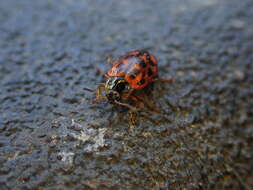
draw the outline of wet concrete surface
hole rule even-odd
[[[156,1],[152,0],[139,1],[97,0],[63,1],[1,0],[0,5],[0,190],[37,189],[57,190],[68,189],[74,190],[91,189],[154,189],[164,190],[195,189],[252,189],[253,185],[253,67],[253,0],[247,0],[181,0]],[[82,89],[85,87],[94,89],[98,83],[103,82],[103,78],[96,74],[95,67],[99,67],[104,71],[109,68],[104,56],[118,56],[130,50],[148,48],[159,60],[160,76],[174,78],[173,84],[154,84],[150,98],[162,109],[163,114],[152,114],[148,118],[138,115],[139,122],[135,127],[129,127],[127,111],[104,102],[94,106],[88,103],[94,96]]]

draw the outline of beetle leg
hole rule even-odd
[[[85,87],[82,89],[93,93],[96,91]]]
[[[130,91],[121,95],[122,99],[128,99],[132,94],[134,90],[135,89],[131,89]]]
[[[146,96],[141,96],[131,93],[135,90],[133,89],[128,93],[126,93],[121,95],[122,99],[130,99],[135,102],[137,103],[139,108],[142,109],[144,108],[144,104],[145,105],[151,110],[158,113],[161,113],[160,109],[154,104],[149,101]]]
[[[141,110],[140,109],[135,107],[128,104],[117,101],[114,101],[116,104],[127,107],[128,108],[129,108],[128,114],[129,116],[129,125],[132,130],[133,126],[137,124],[137,116],[136,118],[137,111]]]
[[[93,104],[99,103],[101,100],[105,99],[105,96],[100,95],[102,94],[102,90],[105,88],[105,84],[99,84],[96,91],[96,99],[93,100],[92,103]]]
[[[124,106],[130,109],[131,111],[136,112],[139,110],[139,109],[135,107],[125,103],[120,102],[115,100],[114,103],[118,104],[119,105]]]
[[[129,123],[130,129],[134,129],[133,128],[137,123],[137,119],[136,112],[134,112],[131,110],[128,111],[129,117]]]
[[[107,79],[110,77],[105,73],[100,70],[100,69],[96,67],[95,69],[97,73]]]
[[[157,113],[161,113],[161,111],[156,105],[152,103],[148,100],[147,101],[146,96],[144,97],[139,96],[134,94],[133,93],[130,97],[131,99],[137,102],[141,102],[145,105],[151,110]]]

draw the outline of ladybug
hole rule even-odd
[[[127,107],[131,110],[135,111],[139,109],[127,103],[123,103],[123,100],[127,100],[130,99],[134,101],[140,101],[147,105],[150,109],[157,110],[154,105],[153,105],[142,97],[138,96],[134,92],[142,89],[149,85],[149,84],[159,80],[165,82],[171,82],[171,79],[166,79],[158,78],[158,62],[155,56],[144,50],[134,50],[136,51],[131,51],[121,56],[115,61],[111,61],[112,66],[106,74],[103,74],[107,79],[106,83],[98,85],[96,92],[96,98],[92,103],[97,103],[106,98],[109,103],[121,105]],[[102,96],[102,92],[103,88],[105,96]],[[94,92],[92,90],[85,88],[87,90]]]

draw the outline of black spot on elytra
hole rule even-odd
[[[143,68],[145,68],[147,65],[144,60],[140,60],[142,61],[138,64]]]
[[[151,59],[150,62],[149,62],[151,66],[155,66],[155,64]]]
[[[152,69],[150,67],[148,70],[148,76],[151,76],[153,73]]]
[[[149,52],[145,50],[141,50],[140,53],[141,51],[141,55],[146,57],[149,62],[150,60],[150,56]]]
[[[130,71],[129,76],[130,79],[133,80],[137,77],[136,76],[140,74],[140,71],[136,69],[132,69],[134,70]]]
[[[143,85],[145,83],[145,79],[141,79],[137,84],[138,85]]]
[[[129,76],[131,80],[133,80],[137,77],[133,74],[132,74]]]

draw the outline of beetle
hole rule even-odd
[[[156,81],[168,82],[172,82],[172,79],[166,79],[158,77],[158,62],[155,56],[151,54],[145,50],[133,50],[135,51],[130,51],[125,54],[121,56],[115,61],[109,61],[112,66],[107,73],[102,73],[98,68],[98,72],[103,75],[107,79],[105,83],[99,84],[97,90],[94,91],[85,87],[84,89],[92,92],[96,92],[96,99],[91,103],[98,103],[105,98],[110,104],[116,104],[127,107],[132,111],[136,111],[140,109],[122,101],[127,100],[131,100],[137,102],[142,102],[153,111],[160,112],[156,106],[135,93],[135,91],[139,91],[143,89],[152,83]],[[102,96],[103,89],[105,96]]]

